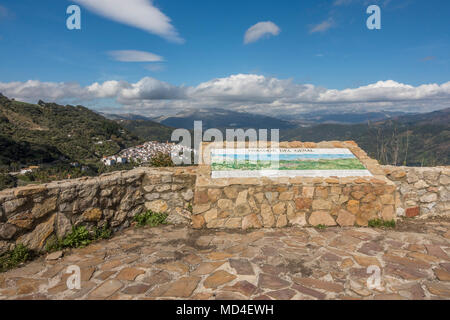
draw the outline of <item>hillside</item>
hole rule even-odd
[[[392,119],[366,124],[345,125],[339,124],[321,124],[313,126],[296,128],[291,130],[283,131],[281,135],[282,140],[320,141],[325,140],[354,140],[372,157],[378,160],[383,164],[388,164],[416,166],[450,165],[450,108],[425,114],[399,116]]]
[[[158,123],[150,120],[117,120],[115,121],[130,132],[146,141],[151,141],[166,142],[171,140],[172,131],[176,129]]]
[[[0,165],[9,165],[14,162],[26,164],[49,162],[63,158],[83,162],[89,160],[96,160],[105,155],[112,155],[124,148],[138,144],[141,140],[116,123],[82,106],[63,106],[52,103],[45,103],[41,101],[37,104],[30,104],[11,100],[0,94],[0,146],[2,151],[0,157]]]

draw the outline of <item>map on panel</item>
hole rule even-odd
[[[368,170],[350,150],[345,148],[315,149],[269,149],[252,148],[248,149],[214,149],[211,153],[211,166],[212,178],[266,177],[295,177],[299,176],[312,177],[327,177],[372,176]]]

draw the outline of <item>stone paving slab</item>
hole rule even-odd
[[[195,230],[187,227],[167,226],[156,228],[129,228],[114,236],[111,240],[99,242],[84,248],[40,258],[19,268],[0,275],[0,299],[241,299],[284,299],[450,299],[450,220],[435,220],[401,222],[395,230],[388,230],[364,228],[329,228],[322,230],[311,228],[266,229],[247,231],[231,231]],[[81,273],[81,289],[68,289],[67,282],[71,276],[66,270],[73,265],[79,266]],[[376,288],[368,287],[369,268],[380,270],[380,285]]]

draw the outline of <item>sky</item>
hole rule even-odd
[[[294,115],[318,111],[334,113],[355,111],[360,112],[384,110],[426,112],[450,107],[450,0],[237,0],[195,0],[191,1],[171,0],[0,0],[0,92],[11,98],[34,103],[40,100],[69,104],[81,104],[96,110],[113,113],[132,113],[150,116],[170,115],[192,108],[221,108],[273,115]],[[381,29],[368,30],[366,22],[370,15],[366,11],[370,5],[378,5],[381,12]],[[70,15],[66,11],[71,4],[80,6],[81,29],[68,30],[66,22]]]

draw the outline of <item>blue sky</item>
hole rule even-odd
[[[226,1],[130,0],[111,8],[119,0],[2,0],[0,4],[0,92],[16,98],[34,102],[41,98],[61,102],[79,102],[93,108],[153,115],[172,113],[188,108],[222,107],[264,113],[273,111],[299,113],[318,109],[352,110],[385,109],[428,111],[449,106],[450,18],[450,2],[443,0],[337,0],[319,1],[230,0]],[[117,52],[132,50],[160,57],[158,61],[125,62],[117,60]],[[81,8],[81,30],[67,30],[66,25],[66,7],[77,3]],[[381,7],[381,30],[368,30],[366,7],[375,3]],[[250,43],[243,42],[248,28],[260,23],[270,22],[272,27],[260,25],[272,31]],[[143,24],[134,27],[136,13],[150,13],[142,18]]]

